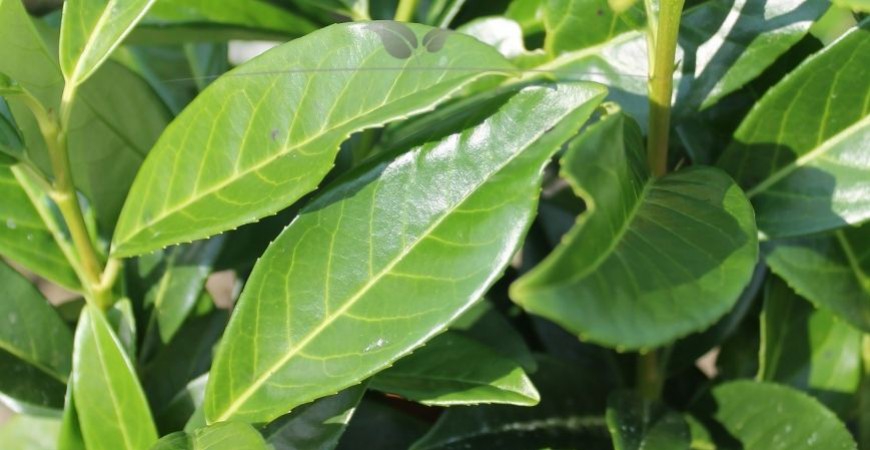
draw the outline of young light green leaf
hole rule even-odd
[[[761,346],[759,380],[783,383],[808,392],[833,410],[847,416],[853,405],[854,395],[858,390],[861,380],[861,332],[846,324],[827,310],[816,309],[809,303],[795,294],[784,282],[771,276],[766,287],[764,307],[761,320]]]
[[[620,348],[640,349],[658,346],[709,326],[731,309],[751,277],[759,253],[751,206],[735,183],[719,170],[702,167],[690,168],[655,179],[649,174],[640,130],[620,112],[604,118],[571,143],[562,165],[564,177],[587,203],[587,210],[553,253],[538,266],[511,286],[511,297],[529,312],[546,317],[586,340]]]
[[[268,443],[278,450],[312,449],[331,450],[335,448],[350,421],[366,390],[367,382],[344,390],[336,395],[319,399],[314,402],[302,406],[290,413],[277,419],[263,429],[263,433]]]
[[[182,431],[170,434],[162,438],[150,450],[221,450],[225,449],[264,450],[269,449],[259,432],[247,424],[235,422],[222,422],[190,432]]]
[[[620,13],[615,12],[608,4],[606,0],[544,0],[544,23],[546,31],[546,37],[544,47],[550,55],[555,56],[571,51],[582,50],[608,41],[614,37],[625,32],[642,28],[645,24],[646,19],[642,2],[638,2],[626,10]]]
[[[73,291],[82,290],[75,272],[67,256],[72,254],[69,248],[65,251],[60,242],[66,247],[69,243],[62,238],[61,229],[55,221],[53,212],[56,208],[43,188],[27,170],[19,167],[12,167],[0,164],[0,196],[3,200],[3,207],[0,211],[0,254],[8,257],[37,274]]]
[[[424,343],[479,299],[506,266],[526,230],[534,209],[542,168],[556,150],[586,120],[605,93],[604,87],[586,83],[561,85],[529,87],[512,96],[495,114],[479,123],[466,124],[466,130],[397,155],[387,154],[329,189],[309,204],[258,261],[239,301],[212,370],[206,400],[206,415],[211,423],[231,419],[264,423],[299,405],[358,383]],[[521,118],[528,126],[514,126]]]
[[[57,438],[57,450],[86,450],[77,411],[76,410],[73,383],[68,383],[65,396],[63,414],[62,412],[60,429]]]
[[[505,14],[506,18],[511,19],[519,23],[523,31],[524,35],[532,35],[541,32],[545,30],[544,20],[546,4],[546,0],[512,0]]]
[[[0,441],[6,449],[14,450],[57,450],[57,437],[61,423],[57,418],[49,417],[32,416],[21,414],[13,416],[0,427]]]
[[[72,334],[53,308],[30,282],[0,260],[0,357],[3,369],[0,373],[0,393],[9,400],[39,407],[62,407],[66,383],[72,366]]]
[[[870,218],[870,161],[866,156],[870,150],[870,93],[866,70],[870,63],[870,20],[865,20],[863,24],[813,56],[767,93],[745,119],[736,132],[734,141],[718,164],[730,173],[747,192],[755,207],[760,231],[771,237],[798,236],[837,228],[847,224],[858,224]]]
[[[604,416],[606,406],[607,390],[602,388],[599,379],[589,376],[592,372],[549,359],[539,359],[540,370],[531,377],[541,392],[541,402],[538,406],[524,408],[507,405],[487,405],[469,408],[451,408],[444,413],[426,435],[412,446],[413,450],[500,449],[507,450],[518,450],[552,448],[579,448],[593,450],[613,449]]]
[[[88,449],[101,450],[148,450],[157,440],[157,434],[146,399],[138,382],[135,371],[119,341],[114,335],[102,312],[92,306],[86,306],[79,321],[75,337],[75,341],[72,382],[76,408],[83,436]]]
[[[812,302],[817,307],[827,309],[859,329],[870,333],[870,254],[867,250],[870,246],[870,225],[864,225],[858,228],[845,228],[826,235],[821,235],[777,241],[772,250],[767,253],[766,260],[772,271],[781,277],[801,296]]]
[[[615,450],[689,450],[691,441],[690,430],[686,421],[680,414],[670,410],[665,405],[644,399],[637,394],[627,391],[616,391],[610,395],[606,414],[608,427],[613,439]]]
[[[714,417],[741,446],[744,450],[785,450],[818,448],[828,450],[856,450],[856,445],[849,432],[834,414],[809,396],[789,388],[775,384],[747,381],[738,381],[719,385],[713,389],[712,394],[715,405]]]
[[[494,403],[530,406],[537,404],[540,400],[539,394],[518,363],[499,354],[487,346],[458,332],[447,331],[411,354],[396,362],[394,366],[376,375],[371,382],[371,388],[387,393],[397,394],[403,397],[426,405],[439,406],[466,405],[485,403]]]
[[[60,67],[68,84],[74,87],[81,84],[90,77],[111,54],[144,15],[155,0],[69,0],[64,3],[60,42]]]
[[[337,24],[272,50],[215,81],[166,130],[137,177],[113,239],[113,253],[122,256],[144,253],[167,245],[206,237],[278,212],[315,188],[331,167],[341,142],[353,133],[431,109],[461,87],[494,71],[507,71],[512,67],[494,49],[466,36],[452,33],[440,51],[432,52],[413,45],[432,28],[388,22]]]

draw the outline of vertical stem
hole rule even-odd
[[[652,401],[660,398],[664,383],[664,381],[661,361],[659,361],[659,352],[656,350],[651,350],[646,353],[641,354],[638,356],[636,372],[636,384],[639,392],[643,398]]]
[[[400,0],[395,16],[395,21],[405,22],[409,22],[413,21],[415,11],[417,7],[418,0]]]
[[[667,171],[668,147],[671,107],[676,50],[681,14],[684,0],[660,0],[660,13],[656,23],[656,34],[653,40],[654,46],[653,64],[650,69],[649,80],[649,101],[650,109],[648,143],[648,162],[653,175],[657,177],[664,175]]]

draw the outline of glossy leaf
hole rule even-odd
[[[714,415],[715,419],[744,450],[788,450],[797,449],[854,450],[856,445],[846,428],[835,415],[809,396],[780,385],[748,381],[736,381],[717,386],[712,391],[716,409]]]
[[[371,382],[372,388],[388,393],[397,394],[407,399],[430,405],[448,406],[487,403],[497,403],[529,406],[537,404],[540,398],[533,385],[517,362],[500,355],[487,346],[457,332],[448,332],[433,339],[423,347],[400,360],[392,367],[376,375]]]
[[[870,104],[864,100],[870,95],[870,86],[866,81],[866,68],[870,63],[870,20],[861,25],[808,60],[767,93],[742,123],[735,134],[735,139],[718,164],[728,171],[745,188],[755,207],[760,230],[770,237],[796,236],[837,228],[847,224],[858,224],[870,217],[870,161],[865,157],[870,149]]]
[[[113,252],[120,257],[143,253],[171,244],[206,237],[275,213],[315,188],[331,167],[340,143],[354,132],[429,110],[462,86],[488,73],[468,67],[485,67],[495,71],[511,69],[508,63],[491,48],[460,34],[451,34],[440,51],[435,52],[410,46],[431,29],[415,25],[407,26],[392,22],[335,25],[272,50],[217,80],[168,127],[137,177],[113,240]],[[395,57],[397,49],[408,51],[406,60]]]
[[[670,450],[689,449],[691,440],[689,426],[681,415],[669,410],[666,406],[648,401],[633,393],[625,391],[616,391],[608,399],[607,418],[608,427],[613,438],[615,450]]]
[[[585,450],[597,450],[612,449],[611,441],[604,418],[607,393],[587,371],[579,371],[574,367],[549,359],[539,359],[540,370],[531,377],[541,392],[541,404],[527,408],[505,405],[490,405],[468,408],[451,408],[443,414],[427,434],[412,446],[412,450],[485,449],[523,450],[533,448],[581,448]]]
[[[642,2],[637,2],[627,10],[620,13],[615,12],[608,3],[608,0],[544,0],[544,21],[546,32],[545,49],[553,56],[567,52],[580,50],[604,43],[616,36],[625,32],[642,28],[645,23],[644,7]]]
[[[858,228],[845,228],[829,234],[778,241],[766,257],[767,262],[773,272],[780,276],[801,296],[813,302],[817,307],[827,309],[854,326],[866,332],[870,332],[870,251],[870,225],[864,225]]]
[[[71,368],[72,334],[53,308],[30,282],[0,260],[0,358],[3,369],[0,373],[0,392],[8,400],[38,407],[58,407],[62,406],[65,387]]]
[[[306,448],[325,450],[330,450],[335,448],[352,417],[366,390],[366,382],[345,390],[332,396],[319,399],[309,404],[302,406],[290,413],[277,419],[264,428],[263,433],[268,443],[277,450],[290,450]]]
[[[3,200],[3,208],[0,208],[0,254],[10,258],[30,270],[68,289],[75,291],[82,290],[75,272],[69,262],[68,255],[73,255],[69,243],[61,238],[62,232],[56,221],[54,213],[56,208],[44,188],[30,171],[22,167],[16,167],[0,164],[0,196]],[[63,242],[67,246],[66,251],[58,242]]]
[[[88,449],[129,450],[149,449],[157,440],[157,434],[146,399],[138,382],[135,371],[119,341],[114,335],[102,312],[88,305],[83,311],[76,331],[72,381],[76,407],[83,437]]]
[[[60,65],[68,84],[75,86],[80,85],[93,74],[145,14],[155,0],[67,0],[64,5],[60,42]]]
[[[817,310],[809,303],[795,294],[786,284],[777,278],[771,278],[768,282],[762,316],[760,367],[759,380],[779,382],[806,391],[820,400],[833,410],[846,416],[852,406],[851,398],[858,390],[861,379],[861,345],[862,333],[843,322],[827,310]]]
[[[587,211],[579,217],[577,224],[548,258],[511,287],[511,297],[526,310],[554,321],[585,340],[621,348],[648,348],[658,346],[709,326],[731,309],[751,277],[758,250],[751,206],[741,191],[727,175],[715,169],[700,167],[686,169],[654,180],[649,174],[639,128],[617,112],[596,123],[571,144],[562,164],[564,177],[587,203]]]
[[[396,155],[387,155],[329,189],[309,204],[258,261],[238,304],[212,370],[206,401],[206,414],[211,422],[233,419],[265,423],[296,406],[357,383],[424,343],[480,298],[508,263],[529,223],[544,163],[589,115],[605,92],[599,85],[581,84],[530,87],[514,95],[494,115],[455,134]],[[513,126],[521,117],[529,126]]]
[[[182,432],[173,433],[162,438],[150,450],[211,450],[234,449],[257,450],[267,450],[268,448],[262,436],[251,426],[243,423],[233,422],[224,422],[198,429],[192,432]]]

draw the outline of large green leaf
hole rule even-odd
[[[146,450],[157,441],[157,434],[146,399],[136,377],[136,373],[118,339],[114,335],[102,312],[92,306],[86,306],[78,323],[75,340],[72,382],[76,409],[83,437],[88,449],[101,450]]]
[[[62,407],[65,387],[72,365],[72,334],[53,308],[31,283],[0,260],[0,358],[3,369],[0,373],[0,391],[5,397],[14,401],[35,406]]]
[[[818,448],[828,450],[855,450],[856,446],[849,432],[834,414],[809,396],[780,385],[748,381],[737,381],[720,385],[712,390],[715,410],[713,416],[726,430],[732,441],[736,439],[740,448],[747,450],[786,450]]]
[[[345,390],[335,395],[319,399],[314,402],[302,406],[290,413],[277,419],[264,428],[263,433],[268,443],[278,450],[312,449],[329,450],[335,448],[352,417],[366,390],[366,382]]]
[[[783,282],[771,276],[766,287],[764,309],[762,315],[760,367],[759,380],[779,382],[809,392],[833,410],[846,416],[853,404],[853,396],[857,391],[861,381],[861,332],[844,323],[829,311],[814,309],[812,305],[798,296]]]
[[[639,29],[645,25],[645,14],[642,2],[637,2],[625,11],[615,12],[608,3],[608,0],[544,0],[544,22],[546,33],[545,48],[548,53],[554,56],[568,52],[580,50],[604,43],[616,36],[625,32]]]
[[[155,0],[67,0],[64,4],[60,43],[60,65],[68,84],[74,87],[79,85],[89,78],[110,55],[143,16]]]
[[[225,450],[233,449],[246,450],[268,450],[266,443],[261,435],[251,426],[243,423],[233,422],[223,422],[189,432],[182,431],[170,434],[162,438],[150,450]]]
[[[421,46],[419,41],[432,29],[422,26],[383,22],[334,25],[270,51],[217,80],[168,127],[138,175],[114,237],[113,252],[120,257],[143,253],[166,245],[206,237],[277,212],[315,188],[330,169],[341,142],[352,133],[429,110],[460,87],[489,73],[475,68],[497,71],[510,70],[510,66],[495,50],[467,36],[452,34],[444,36],[443,48]]]
[[[62,231],[54,217],[55,206],[35,176],[23,167],[12,167],[0,164],[0,196],[3,200],[3,207],[0,211],[0,254],[10,258],[33,272],[75,292],[82,290],[75,272],[67,256],[72,257],[72,251],[67,240],[62,238]],[[58,242],[64,242],[65,249]]]
[[[614,113],[592,126],[570,145],[562,165],[564,177],[587,203],[587,211],[551,255],[511,287],[512,298],[528,311],[552,320],[586,340],[617,347],[634,349],[655,347],[709,326],[731,309],[751,277],[758,250],[756,233],[751,206],[741,191],[727,175],[714,168],[694,167],[655,179],[649,175],[642,138],[638,127],[620,113]]]
[[[577,448],[587,450],[611,450],[612,446],[604,416],[606,407],[607,391],[601,387],[599,380],[589,376],[592,372],[578,370],[574,367],[549,359],[539,359],[540,370],[531,377],[541,392],[541,404],[527,408],[505,405],[488,405],[466,408],[451,408],[443,414],[426,435],[412,446],[412,450],[483,450],[487,449],[520,450],[550,448]]]
[[[769,236],[776,237],[803,235],[859,223],[870,218],[870,163],[866,156],[870,149],[870,92],[866,71],[870,63],[870,19],[815,55],[768,92],[744,120],[735,134],[735,139],[718,164],[729,172],[747,192],[755,207],[760,230]]]
[[[802,238],[794,238],[775,242],[773,249],[766,255],[766,260],[772,271],[784,279],[798,294],[814,303],[817,307],[828,309],[856,327],[866,332],[870,332],[870,250],[870,225],[864,225],[858,228],[845,228],[826,235],[819,235]]]
[[[499,354],[487,346],[458,332],[448,332],[433,339],[424,347],[396,362],[394,366],[380,373],[372,379],[371,387],[380,391],[395,394],[428,405],[439,405],[444,406],[486,403],[498,403],[528,406],[537,404],[540,398],[533,385],[517,362]]]
[[[664,405],[644,399],[635,393],[624,391],[618,391],[611,394],[608,401],[607,420],[609,430],[613,438],[615,450],[688,450],[691,442],[689,426],[681,415],[669,409]]]
[[[309,204],[258,261],[239,301],[212,370],[206,400],[206,415],[211,422],[234,419],[256,422],[266,422],[297,406],[359,382],[424,343],[480,298],[509,262],[533,214],[543,166],[560,146],[591,113],[605,93],[602,86],[580,83],[530,87],[514,95],[492,116],[458,133],[396,155],[386,154],[330,188]],[[514,126],[523,119],[525,127]]]

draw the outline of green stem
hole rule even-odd
[[[395,21],[404,22],[412,22],[414,18],[414,14],[416,10],[417,6],[419,0],[400,0],[395,16]]]
[[[653,175],[657,177],[664,175],[667,171],[668,149],[672,95],[673,89],[673,75],[675,64],[676,48],[681,16],[684,0],[661,0],[659,16],[656,22],[656,34],[653,40],[654,46],[653,64],[650,69],[649,80],[649,101],[650,109],[648,143],[648,162]]]
[[[663,362],[659,359],[660,353],[656,350],[651,350],[646,353],[638,354],[636,373],[636,383],[638,391],[644,399],[652,401],[660,399],[664,383],[663,370]]]

